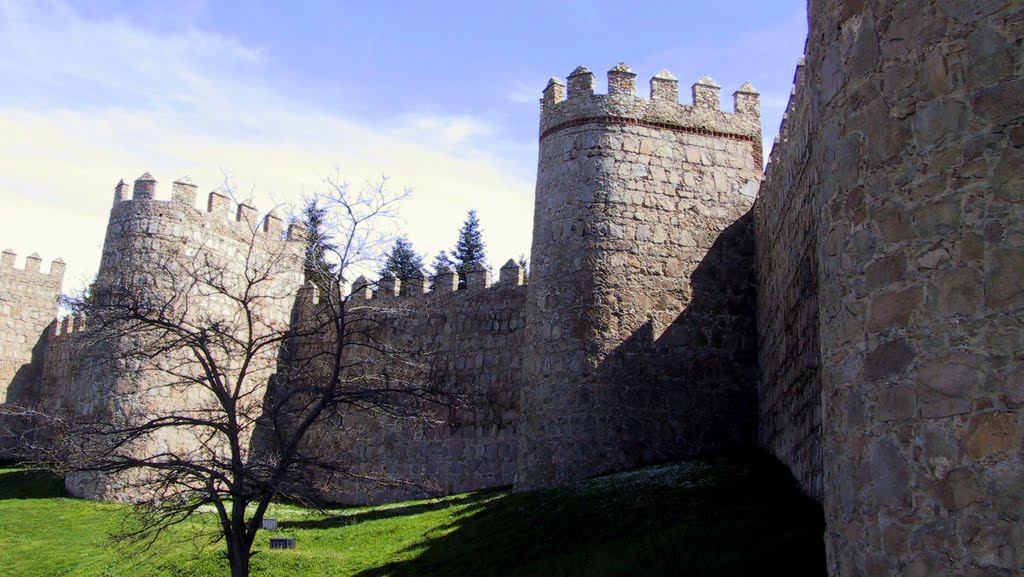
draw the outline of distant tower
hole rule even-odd
[[[254,263],[269,263],[266,281],[258,289],[267,296],[257,312],[266,326],[281,326],[291,319],[295,294],[302,285],[302,265],[305,241],[301,225],[291,225],[285,234],[281,219],[272,212],[259,220],[256,208],[244,202],[231,211],[234,202],[220,191],[209,192],[205,210],[196,208],[198,188],[187,177],[172,183],[170,199],[157,199],[157,180],[148,171],[134,181],[128,197],[129,185],[122,180],[116,185],[93,296],[102,304],[125,298],[119,293],[127,291],[140,302],[163,307],[172,318],[179,313],[200,327],[234,310],[229,298],[206,286],[209,268],[217,271],[213,282],[222,284],[229,293],[243,286]],[[81,370],[60,377],[59,388],[77,417],[106,420],[122,413],[141,412],[149,415],[203,401],[201,389],[185,387],[168,371],[138,368],[138,362],[123,362],[119,348],[133,338],[115,332],[112,336],[84,341],[76,352]],[[73,496],[122,500],[135,498],[127,477],[79,471],[66,476],[66,487]],[[150,436],[150,442],[161,450],[194,449],[195,436],[184,428],[159,430]],[[173,371],[187,371],[193,360],[174,350],[163,354],[179,363]],[[253,372],[248,380],[249,386],[262,388],[267,376]],[[73,333],[84,328],[80,319],[75,319]],[[112,355],[120,362],[108,362]],[[59,333],[69,333],[67,325]]]
[[[693,106],[678,104],[678,80],[665,70],[650,80],[650,100],[635,96],[635,74],[623,63],[608,71],[608,95],[594,95],[594,74],[580,66],[568,76],[568,87],[554,77],[543,91],[530,284],[527,308],[527,353],[522,401],[517,487],[534,488],[721,447],[753,442],[755,358],[752,272],[752,233],[746,217],[762,174],[760,113],[757,92],[747,84],[735,93],[735,113],[719,110],[720,88],[707,76],[693,85]]]

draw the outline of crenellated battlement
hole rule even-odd
[[[558,78],[551,78],[541,97],[541,140],[551,134],[570,127],[593,122],[597,123],[646,125],[654,128],[680,130],[713,136],[752,141],[761,139],[759,92],[751,85],[746,83],[733,93],[733,112],[720,110],[720,87],[707,75],[692,85],[692,102],[688,104],[680,103],[678,81],[668,70],[663,70],[650,79],[650,99],[637,96],[635,83],[636,75],[626,64],[620,63],[607,72],[608,94],[594,94],[595,75],[582,65],[567,76],[568,86]]]
[[[427,496],[372,483],[382,472],[412,488],[429,480],[447,494],[513,484],[519,490],[552,486],[599,474],[757,443],[783,461],[804,490],[823,504],[823,534],[829,575],[880,574],[1018,575],[1022,566],[1015,547],[1024,518],[1020,497],[1024,427],[1019,319],[1024,305],[1021,180],[1023,130],[1017,95],[1022,78],[1012,59],[1019,19],[1006,1],[983,11],[967,0],[950,0],[924,10],[899,3],[826,0],[808,3],[808,38],[769,164],[762,171],[759,92],[746,82],[733,92],[732,111],[721,111],[722,88],[709,76],[698,78],[681,104],[679,80],[665,69],[649,79],[649,97],[637,96],[637,74],[621,62],[607,72],[607,94],[596,94],[596,76],[582,65],[543,89],[530,277],[511,259],[497,273],[477,267],[460,283],[459,273],[442,267],[431,281],[422,269],[406,279],[360,277],[344,289],[373,343],[414,352],[433,383],[466,399],[468,406],[440,405],[423,419],[398,418],[350,404],[311,428],[300,450],[311,458],[349,456],[350,475],[323,483],[314,499],[359,504]],[[181,265],[167,256],[206,253],[232,277],[241,279],[254,245],[283,257],[263,312],[267,328],[308,321],[341,298],[302,281],[305,230],[214,190],[203,200],[187,177],[172,183],[169,200],[157,199],[158,183],[148,172],[132,183],[118,182],[99,274],[147,276],[146,290],[171,292]],[[88,363],[119,347],[83,337],[89,321],[81,314],[54,321],[65,264],[57,258],[46,275],[36,254],[18,268],[10,250],[0,254],[0,401],[23,406],[50,395],[74,417],[163,411],[191,398],[135,363]],[[288,369],[281,361],[322,358],[340,336],[320,322],[265,358],[267,368]],[[101,499],[137,497],[119,479],[68,477],[69,493]],[[231,309],[199,290],[194,295],[204,323]],[[387,359],[351,346],[353,366],[388,372]],[[192,447],[194,433],[153,439],[153,447]],[[248,379],[251,386],[291,386],[289,370],[278,370],[273,381]]]
[[[170,199],[157,199],[157,181],[148,171],[135,180],[130,199],[128,195],[129,185],[122,179],[114,187],[114,206],[112,210],[111,221],[143,207],[142,212],[161,217],[193,215],[199,215],[215,226],[234,225],[240,230],[265,234],[270,239],[279,238],[286,241],[305,242],[305,227],[299,223],[292,223],[285,229],[283,220],[274,210],[260,218],[258,209],[246,200],[236,204],[222,189],[216,189],[208,193],[205,211],[196,207],[199,188],[186,176],[177,180],[172,185]]]
[[[805,56],[798,60],[794,73],[793,84],[786,108],[781,120],[778,133],[774,140],[765,168],[764,183],[761,190],[786,191],[792,190],[794,169],[805,161],[811,133],[807,108],[809,107],[809,94],[805,86]]]
[[[388,300],[407,301],[431,299],[446,295],[468,295],[485,291],[496,291],[525,286],[525,269],[511,258],[500,270],[498,281],[493,283],[491,270],[481,265],[467,273],[465,289],[459,290],[460,274],[446,267],[440,268],[431,288],[427,273],[421,269],[410,279],[400,279],[386,273],[378,281],[372,281],[361,275],[349,285],[350,290],[347,294],[351,301],[377,301],[382,302]],[[327,298],[316,286],[308,282],[297,292],[298,303],[304,307],[327,303]],[[403,293],[403,287],[406,283],[411,287]]]
[[[87,328],[87,315],[81,311],[77,313],[67,315],[62,318],[57,317],[52,324],[51,337],[59,339],[68,337],[77,336],[85,332]]]
[[[41,271],[42,259],[37,252],[27,256],[21,268],[16,267],[17,254],[12,249],[5,249],[0,255],[0,274],[15,275],[27,275],[47,277],[51,277],[56,281],[62,281],[65,271],[65,262],[60,258],[51,261],[48,272],[45,273]]]

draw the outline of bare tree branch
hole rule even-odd
[[[430,367],[431,351],[412,347],[388,332],[388,326],[411,311],[388,299],[360,300],[348,295],[346,275],[374,269],[394,236],[397,205],[410,191],[391,192],[386,177],[355,190],[334,174],[319,200],[327,209],[329,233],[334,242],[329,258],[337,267],[326,290],[281,281],[301,276],[303,247],[266,235],[255,222],[228,241],[216,236],[159,243],[141,267],[124,266],[101,272],[87,301],[73,303],[88,314],[88,329],[79,338],[89,364],[80,370],[92,387],[90,401],[75,410],[5,407],[7,411],[38,425],[25,435],[25,446],[39,461],[79,479],[111,485],[113,491],[135,501],[133,520],[117,536],[123,540],[150,545],[161,532],[207,510],[217,513],[219,532],[208,539],[224,541],[233,577],[247,576],[253,541],[271,501],[282,497],[307,502],[313,484],[354,477],[372,485],[429,488],[430,481],[393,480],[383,473],[361,473],[361,457],[343,449],[327,458],[303,445],[311,428],[354,410],[401,419],[432,419],[429,407],[458,406],[461,400]],[[140,231],[134,238],[149,241]]]

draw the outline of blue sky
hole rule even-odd
[[[387,173],[395,187],[413,187],[403,226],[418,251],[430,255],[451,245],[467,210],[478,209],[493,266],[529,251],[537,138],[537,100],[549,76],[563,77],[581,63],[597,73],[599,93],[605,91],[604,71],[623,60],[638,74],[638,92],[645,97],[648,78],[666,67],[680,79],[683,103],[688,102],[688,85],[706,73],[723,86],[723,105],[730,109],[732,91],[747,80],[761,90],[766,151],[774,138],[806,35],[805,2],[787,0],[714,2],[385,2],[135,1],[40,2],[0,0],[0,201],[0,248],[11,247],[22,256],[37,250],[46,261],[61,255],[69,263],[68,286],[79,286],[95,272],[114,183],[151,171],[166,192],[175,178],[189,174],[204,193],[219,186],[225,169],[261,209],[316,191],[337,166],[354,185]]]

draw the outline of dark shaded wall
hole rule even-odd
[[[1024,452],[1021,445],[1024,428],[1024,329],[1024,171],[1024,5],[1004,0],[942,0],[895,2],[825,0],[810,3],[805,78],[768,174],[760,205],[762,287],[782,289],[787,280],[805,275],[804,255],[817,255],[822,438],[822,488],[830,575],[933,575],[1008,576],[1024,574]],[[790,354],[762,350],[770,359],[762,386],[762,439],[787,462],[801,464],[799,442],[811,420],[789,417],[790,407],[773,399],[789,387],[801,397],[817,385],[784,368]],[[776,293],[783,306],[760,311],[763,347],[805,338],[813,332],[806,307],[785,305],[792,297]],[[815,237],[814,250],[787,253],[771,244],[794,234]],[[810,227],[787,233],[780,229],[786,221]],[[794,427],[773,427],[790,420]]]
[[[821,361],[819,347],[819,296],[816,216],[812,184],[816,174],[808,161],[811,132],[810,108],[816,93],[804,85],[804,67],[801,63],[794,78],[795,90],[791,97],[782,129],[769,158],[769,164],[753,211],[756,216],[758,357],[759,443],[788,466],[805,492],[820,501],[822,497],[822,460]]]

